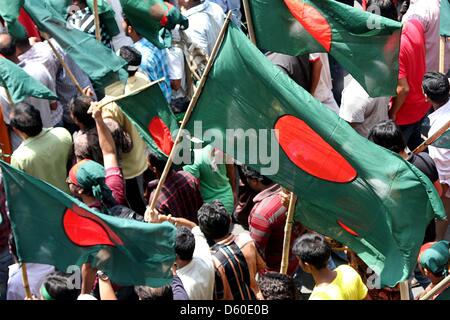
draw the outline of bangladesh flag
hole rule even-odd
[[[172,29],[178,24],[185,30],[188,26],[188,19],[182,15],[178,9],[170,3],[159,0],[120,0],[124,13],[127,18],[136,31],[151,42],[160,49],[170,47],[171,45],[171,33],[168,31]]]
[[[114,52],[100,43],[93,37],[81,31],[67,28],[65,18],[47,2],[49,0],[25,0],[24,8],[26,10],[37,25],[39,29],[47,33],[57,41],[61,45],[64,50],[91,79],[97,86],[102,88],[118,80],[119,74],[126,62],[115,54]]]
[[[230,26],[187,128],[194,135],[201,123],[203,131],[214,137],[212,144],[237,160],[258,170],[273,168],[278,169],[270,178],[297,194],[298,200],[295,218],[311,229],[335,239],[351,248],[379,275],[382,286],[393,286],[409,277],[416,264],[416,259],[427,225],[434,217],[445,218],[445,213],[438,195],[429,179],[416,168],[396,154],[374,144],[358,134],[344,121],[314,98],[269,61],[235,26]],[[274,129],[272,145],[267,129]],[[196,138],[203,140],[207,139],[197,134]],[[235,147],[244,146],[235,153]],[[267,157],[266,150],[273,158]]]
[[[20,23],[18,19],[19,15],[19,11],[23,4],[23,0],[17,0],[13,1],[9,0],[0,0],[0,15],[7,24],[8,32],[15,37],[19,39],[22,39],[26,37],[26,32],[24,27]]]
[[[164,159],[169,155],[174,144],[173,136],[179,127],[175,118],[158,84],[154,83],[153,85],[146,89],[133,95],[127,97],[116,102],[122,111],[138,130],[138,131],[153,153]]]
[[[40,82],[30,76],[18,66],[14,63],[5,58],[0,57],[0,86],[6,87],[11,96],[13,104],[21,102],[29,96],[43,99],[49,99],[53,100],[57,98],[56,95]]]
[[[401,28],[401,23],[372,14],[332,0],[250,0],[251,10],[258,48],[293,55],[318,52],[327,52],[337,60],[363,87],[371,97],[396,95],[397,80],[399,67],[398,62]]]
[[[23,262],[49,264],[64,272],[71,265],[80,265],[90,261],[92,265],[108,274],[113,282],[122,285],[144,285],[159,287],[170,283],[172,277],[171,268],[175,259],[175,240],[176,228],[169,223],[152,224],[105,215],[90,209],[84,204],[45,182],[16,169],[1,161],[0,165],[3,176],[11,222],[19,258]]]
[[[449,37],[450,35],[450,0],[441,0],[440,3],[440,35],[443,36]]]

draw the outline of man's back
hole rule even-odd
[[[65,128],[53,128],[49,129],[43,129],[41,133],[34,137],[26,139],[13,154],[11,158],[11,165],[22,170],[27,173],[43,180],[66,192],[69,191],[66,181],[67,175],[67,165],[72,148],[72,139],[70,134]]]
[[[311,88],[311,68],[308,54],[301,56],[292,56],[280,53],[272,52],[267,52],[266,55],[269,60],[274,64],[284,71],[292,79],[299,85],[309,92]]]

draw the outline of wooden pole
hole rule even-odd
[[[400,288],[401,301],[402,300],[410,300],[409,289],[409,283],[407,279],[406,281],[404,281],[399,284]]]
[[[243,0],[244,13],[246,18],[247,25],[248,31],[249,36],[252,43],[256,45],[256,39],[254,30],[253,23],[251,15],[250,7],[248,1],[249,0]]]
[[[450,120],[446,122],[444,126],[443,126],[430,137],[426,140],[420,145],[415,149],[414,149],[413,153],[417,154],[425,150],[427,147],[433,143],[447,131],[450,127]]]
[[[418,300],[428,300],[434,296],[437,293],[446,286],[450,284],[450,275],[449,275],[440,282],[432,289],[422,297]]]
[[[51,42],[47,34],[41,33],[42,37],[46,40],[50,47],[53,52],[62,66],[77,89],[80,94],[83,95],[83,89],[74,75],[63,59],[61,55]]]
[[[296,202],[297,198],[295,194],[292,191],[290,194],[290,198],[288,210],[285,227],[284,232],[284,237],[282,257],[280,273],[285,274],[287,273],[289,262],[289,258],[290,246],[291,240],[292,228],[294,221],[294,215]]]
[[[26,263],[21,263],[22,279],[23,285],[25,292],[25,294],[27,299],[31,299],[32,297],[28,279]]]
[[[223,41],[231,16],[231,11],[229,11],[226,17],[226,19],[221,29],[212,51],[210,58],[206,66],[198,87],[195,92],[190,102],[174,142],[174,146],[173,146],[163,171],[160,178],[152,200],[147,210],[145,215],[146,221],[149,221],[149,216],[150,218],[154,209],[155,209],[157,200],[161,191],[163,184],[164,184],[172,164],[174,156],[175,156],[176,148],[182,136],[183,131],[197,102],[199,98],[215,59]]]
[[[95,25],[95,35],[97,40],[100,41],[101,41],[100,22],[98,8],[98,0],[93,0],[94,19]]]
[[[446,36],[440,36],[440,45],[439,64],[439,72],[444,73],[445,73],[445,54],[446,40],[447,42]]]

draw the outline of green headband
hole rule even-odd
[[[42,296],[44,299],[45,300],[55,300],[48,292],[44,284],[43,284],[40,290],[40,292]]]

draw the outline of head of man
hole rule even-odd
[[[216,200],[210,203],[206,203],[198,210],[197,215],[200,229],[205,236],[209,240],[219,240],[227,236],[230,232],[231,218],[226,209],[220,201]]]
[[[31,105],[25,103],[21,103],[16,105],[10,113],[10,125],[15,133],[24,140],[38,135],[42,132],[43,126],[41,118],[40,113],[36,108]]]
[[[147,163],[148,167],[154,174],[157,178],[159,178],[164,170],[166,164],[166,160],[161,159],[154,153],[150,151],[147,154]],[[170,169],[171,171],[174,169]]]
[[[432,242],[424,244],[421,248],[419,254],[418,259],[418,263],[419,267],[423,274],[429,278],[432,282],[434,284],[438,283],[441,279],[448,275],[449,271],[450,253],[449,241],[440,241],[438,242]]]
[[[18,62],[17,56],[16,53],[17,48],[16,47],[16,41],[14,37],[13,37],[9,34],[5,32],[1,33],[0,34],[0,54],[11,61]]]
[[[123,14],[122,28],[127,36],[129,36],[133,41],[134,42],[138,42],[142,37],[134,28],[132,24],[130,22],[128,18],[124,15]]]
[[[178,227],[177,230],[175,245],[176,259],[177,267],[182,268],[192,260],[195,247],[195,240],[194,236],[191,231],[191,230],[186,227]]]
[[[274,182],[270,179],[265,176],[262,175],[258,172],[247,166],[243,166],[242,169],[243,174],[246,178],[248,185],[255,191],[260,192],[268,188],[274,184]]]
[[[47,276],[44,282],[41,287],[40,291],[42,300],[49,300],[72,301],[77,300],[80,293],[80,289],[77,289],[74,285],[74,279],[72,279],[73,275],[60,272],[53,272]]]
[[[82,95],[80,95],[75,97],[70,101],[69,105],[69,109],[70,115],[75,124],[81,129],[89,129],[95,127],[95,121],[91,114],[87,114],[93,100],[89,97]]]
[[[180,0],[179,3],[180,7],[186,10],[199,5],[203,2],[200,0]]]
[[[326,268],[331,254],[331,249],[329,245],[325,240],[323,236],[313,233],[308,233],[303,235],[295,241],[292,251],[298,258],[300,267],[306,272],[309,273],[317,272]]]
[[[265,300],[297,300],[297,292],[293,278],[287,275],[276,272],[267,272],[258,279],[258,286]]]
[[[447,103],[449,101],[450,85],[449,80],[446,75],[438,72],[427,72],[424,76],[422,84],[423,91],[426,98],[433,106],[436,109]]]
[[[119,56],[124,59],[127,63],[127,67],[126,67],[129,77],[131,77],[135,75],[138,70],[142,60],[142,56],[140,52],[134,48],[129,46],[124,46],[120,48],[119,52]]]
[[[392,0],[368,0],[367,3],[367,11],[380,15],[380,16],[394,20],[398,20],[399,16],[398,15],[397,9]]]
[[[135,291],[139,298],[139,300],[143,300],[164,301],[169,301],[173,300],[173,293],[172,289],[170,285],[167,285],[162,287],[156,288],[145,286],[135,286]]]
[[[406,145],[403,135],[398,126],[393,120],[388,120],[383,122],[379,123],[372,128],[369,134],[368,139],[373,142],[379,145],[396,153],[401,153],[405,151]]]

